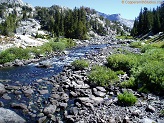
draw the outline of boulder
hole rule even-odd
[[[52,66],[52,63],[48,61],[43,61],[39,63],[40,64],[36,66],[38,67],[45,68],[48,68]]]
[[[4,94],[6,91],[5,87],[1,82],[0,84],[0,95]]]
[[[153,106],[149,105],[146,107],[146,111],[154,113],[152,112],[155,112],[155,108]]]
[[[54,105],[50,104],[50,105],[44,108],[43,112],[46,116],[47,115],[55,113],[57,107],[55,106],[57,105]]]
[[[8,109],[2,108],[0,108],[0,123],[25,123],[26,121],[21,117],[15,113],[15,112]]]
[[[38,90],[39,93],[43,95],[44,94],[48,94],[50,92],[47,90]]]
[[[13,103],[12,102],[11,107],[17,109],[28,110],[26,105],[22,103]]]
[[[93,94],[96,96],[100,97],[104,97],[106,93],[99,91],[95,88],[93,88]]]
[[[140,120],[140,123],[157,123],[153,120],[148,118],[144,118]]]
[[[23,91],[26,97],[27,96],[31,96],[34,92],[32,88],[27,88],[24,90]]]

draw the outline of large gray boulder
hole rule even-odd
[[[25,123],[26,121],[21,117],[15,113],[15,112],[8,109],[2,108],[0,108],[0,123]]]
[[[18,28],[16,30],[16,34],[23,35],[32,35],[33,33],[37,33],[38,31],[41,27],[41,26],[36,20],[29,18],[26,20],[22,20],[19,24]]]

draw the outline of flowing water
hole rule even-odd
[[[0,69],[0,82],[1,82],[5,85],[16,85],[27,86],[34,85],[34,84],[38,79],[50,77],[57,74],[63,70],[63,66],[69,64],[75,60],[75,59],[79,59],[81,57],[85,57],[85,54],[96,52],[100,51],[98,50],[107,46],[106,44],[103,44],[99,45],[91,45],[84,47],[74,48],[70,50],[68,50],[68,54],[64,56],[56,57],[45,60],[53,64],[52,67],[48,68],[39,68],[35,66],[39,63],[32,63],[28,65],[20,67],[16,67],[6,68]],[[21,116],[25,118],[26,120],[30,120],[30,117],[27,116],[21,113],[20,110],[12,109],[10,106],[10,104],[14,102],[17,103],[24,103],[26,104],[30,102],[30,100],[33,100],[34,104],[38,99],[35,93],[34,93],[33,97],[30,98],[34,98],[29,100],[28,98],[22,95],[21,100],[17,99],[12,93],[8,93],[8,97],[9,96],[12,98],[8,100],[2,98],[1,96],[0,101],[4,102],[4,108],[8,108],[13,110]],[[45,84],[44,86],[46,86],[49,90],[52,89],[52,85],[50,83],[49,85]],[[45,101],[47,97],[48,98],[49,95],[46,95],[45,93]]]

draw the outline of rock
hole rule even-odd
[[[157,123],[153,120],[148,118],[143,118],[145,119],[142,119],[138,122],[143,123]]]
[[[1,82],[0,84],[0,95],[4,94],[6,91],[5,87]]]
[[[26,105],[22,103],[12,103],[11,106],[12,108],[25,110],[27,111],[28,110]]]
[[[41,28],[41,27],[39,23],[34,19],[28,18],[28,19],[20,21],[18,28],[16,28],[16,33],[20,35],[33,35],[31,34],[36,33],[39,31],[37,30]]]
[[[66,103],[61,103],[59,104],[60,108],[65,109],[66,109],[66,108],[68,104]]]
[[[123,123],[131,123],[129,117],[127,116],[125,116],[124,120],[123,118]]]
[[[54,105],[50,104],[50,105],[44,108],[43,112],[46,116],[47,115],[55,113],[57,107],[55,106],[57,105]]]
[[[5,67],[9,67],[13,66],[13,63],[11,62],[7,62],[6,64],[5,62],[3,66]]]
[[[25,123],[26,121],[21,117],[15,113],[15,112],[8,109],[2,108],[0,108],[0,123]]]
[[[69,97],[67,93],[63,93],[61,96],[61,100],[65,101],[66,103],[69,99]]]
[[[79,101],[78,100],[82,103],[84,104],[87,103],[93,103],[95,102],[88,97],[80,97],[75,101]]]
[[[98,86],[96,88],[97,90],[102,92],[106,92],[106,89],[104,87]]]
[[[116,123],[115,119],[112,117],[109,118],[109,123]]]
[[[51,97],[58,100],[60,97],[60,95],[58,94],[52,94]]]
[[[11,98],[7,93],[5,94],[3,94],[2,98],[8,100],[12,99]]]
[[[99,91],[98,92],[96,88],[93,88],[93,94],[96,96],[100,97],[104,97],[106,94],[106,93]]]
[[[23,66],[25,64],[20,60],[16,59],[14,62],[14,66]]]
[[[139,116],[141,114],[141,110],[138,109],[133,112],[132,113],[133,116]]]
[[[19,90],[21,88],[18,86],[8,85],[4,88],[7,90]]]
[[[3,107],[4,105],[4,104],[1,100],[0,102],[0,107]]]
[[[77,115],[78,113],[78,108],[76,107],[71,107],[70,110],[70,114],[73,115]]]
[[[50,92],[47,90],[38,90],[39,93],[43,95],[44,94],[48,94]]]
[[[75,97],[77,97],[77,93],[76,93],[72,91],[70,92],[70,96]]]
[[[42,117],[38,119],[38,123],[44,123],[47,118],[47,116],[43,116],[45,117]]]
[[[154,113],[152,112],[155,112],[155,108],[153,106],[149,105],[146,107],[146,111]]]
[[[161,120],[157,119],[157,122],[160,123],[164,123],[164,120]]]
[[[48,68],[52,66],[52,63],[49,61],[43,61],[39,63],[40,64],[36,66],[39,67]]]
[[[31,96],[34,92],[32,88],[28,88],[28,87],[24,89],[23,92],[25,95],[26,96]]]

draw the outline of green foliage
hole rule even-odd
[[[60,52],[64,50],[66,47],[64,43],[62,42],[55,42],[51,44],[52,48],[52,50],[56,52]]]
[[[137,97],[132,94],[132,93],[126,91],[123,93],[118,95],[118,103],[124,106],[130,106],[134,105],[137,101]]]
[[[114,54],[110,56],[107,58],[108,65],[107,63],[108,67],[109,67],[115,70],[122,70],[128,72],[130,71],[132,67],[134,67],[137,63],[137,57],[135,55],[131,54],[126,54],[128,55],[122,54]]]
[[[94,66],[91,71],[89,75],[88,76],[90,81],[102,86],[107,86],[113,83],[114,81],[115,83],[118,79],[118,77],[116,73],[109,68],[107,68],[103,66]]]
[[[85,60],[76,60],[72,62],[72,66],[76,67],[74,68],[78,70],[83,70],[83,69],[88,67],[89,66],[89,62]]]
[[[132,88],[136,87],[135,78],[134,77],[130,77],[129,80],[123,81],[125,82],[120,83],[120,86],[124,88]]]
[[[0,26],[0,34],[10,36],[12,35],[12,32],[13,34],[16,28],[16,15],[12,14],[13,15],[9,15],[6,19],[5,22],[1,23]]]
[[[163,116],[164,116],[164,109],[160,110],[160,115]]]
[[[29,51],[25,49],[17,48],[10,48],[6,50],[1,52],[0,55],[0,64],[13,61],[16,59],[27,59],[31,56],[29,56]]]
[[[75,46],[77,44],[71,39],[64,38],[60,39],[60,42],[63,42],[65,44],[66,48],[71,48]]]
[[[164,58],[164,49],[162,48],[158,48],[162,46],[162,44],[155,44],[157,43],[153,44],[146,45],[142,48],[142,52],[144,49],[144,51],[141,55],[135,54],[116,54],[112,55],[107,58],[108,63],[107,65],[114,70],[122,70],[129,74],[130,75],[130,79],[121,83],[120,85],[123,87],[134,88],[140,90],[138,91],[147,92],[162,93],[164,90],[164,76],[163,78],[164,72],[164,62],[163,64]]]
[[[152,62],[147,62],[143,64],[143,68],[137,77],[136,80],[138,84],[139,88],[142,87],[142,90],[146,88],[147,90],[152,91],[158,93],[162,92],[163,91],[164,91],[164,65],[162,61],[150,61]]]
[[[132,36],[128,36],[122,35],[120,36],[116,36],[116,39],[133,39],[133,37]]]
[[[86,10],[82,7],[78,9],[76,8],[73,10],[70,9],[66,10],[61,9],[59,6],[53,6],[49,9],[44,7],[36,7],[36,12],[37,14],[35,16],[36,19],[40,20],[41,26],[42,24],[42,29],[44,29],[50,32],[55,36],[60,37],[58,36],[63,36],[67,38],[84,39],[86,39],[87,33],[87,25],[86,14]]]
[[[141,8],[141,10],[138,17],[135,19],[133,29],[132,27],[131,34],[133,36],[141,36],[147,33],[152,32],[155,34],[159,32],[164,31],[164,27],[163,29],[164,23],[164,18],[163,20],[164,12],[164,7],[161,3],[161,6],[156,8],[157,9],[153,8],[153,10],[148,10],[145,6],[143,10]]]
[[[6,50],[1,52],[0,55],[0,64],[2,64],[8,62],[14,61],[16,59],[26,59],[30,58],[30,54],[32,54],[36,56],[34,57],[38,57],[42,54],[43,55],[48,55],[46,54],[50,53],[54,51],[55,52],[59,52],[63,51],[66,47],[69,48],[73,47],[74,45],[75,47],[75,42],[74,44],[73,40],[69,39],[59,39],[61,40],[57,40],[57,42],[52,40],[48,42],[45,43],[41,46],[30,48],[25,49],[17,48],[10,48]]]
[[[143,46],[142,42],[132,42],[131,44],[130,42],[130,47],[135,48],[141,48]]]

